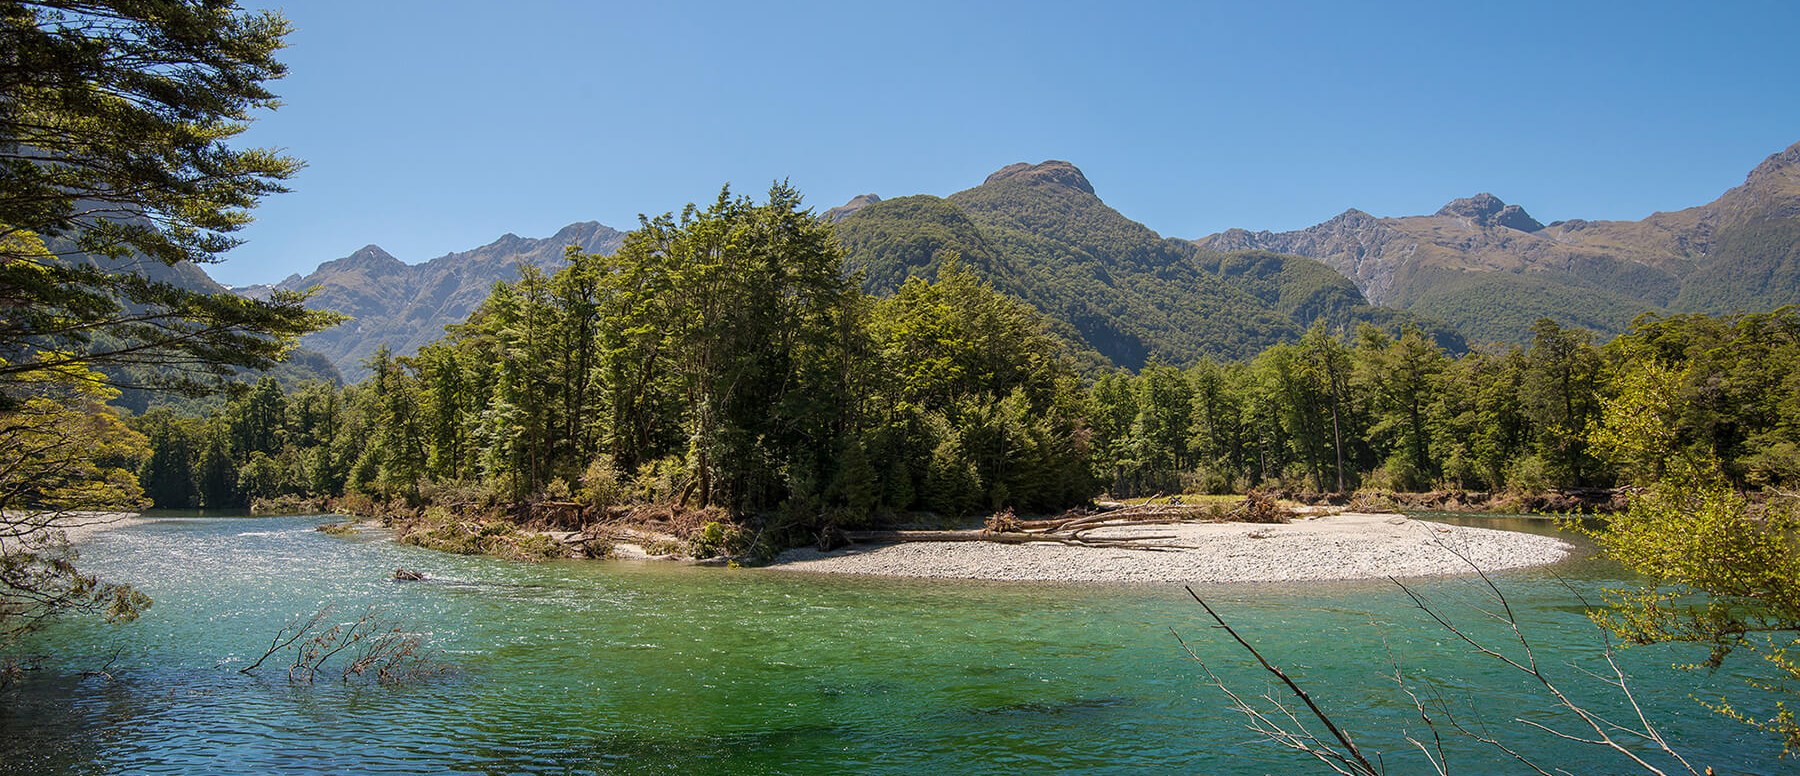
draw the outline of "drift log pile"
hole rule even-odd
[[[1293,514],[1266,496],[1252,495],[1228,510],[1217,504],[1194,505],[1175,503],[1128,505],[1103,503],[1097,511],[1074,510],[1050,519],[1018,520],[1009,509],[990,517],[982,530],[883,530],[849,531],[821,536],[821,549],[831,549],[846,543],[947,542],[979,541],[1012,544],[1048,542],[1072,546],[1158,551],[1196,548],[1167,542],[1178,537],[1174,534],[1141,534],[1129,536],[1095,536],[1095,532],[1110,528],[1204,522],[1287,523]]]

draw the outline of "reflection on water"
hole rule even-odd
[[[1312,767],[1248,734],[1169,632],[1177,629],[1226,679],[1255,694],[1269,681],[1202,619],[1183,589],[843,578],[633,562],[528,564],[446,555],[395,545],[377,532],[336,539],[311,530],[326,518],[166,518],[100,536],[83,550],[87,568],[140,586],[157,599],[143,620],[121,627],[65,621],[27,644],[44,666],[0,695],[0,773],[390,772],[395,773],[739,773],[1294,772]],[[1401,735],[1418,727],[1409,704],[1382,675],[1394,667],[1455,697],[1479,698],[1482,712],[1530,751],[1576,773],[1614,770],[1605,754],[1521,729],[1509,720],[1548,706],[1529,685],[1449,641],[1385,581],[1295,585],[1211,585],[1197,590],[1309,689],[1398,773],[1428,770]],[[292,686],[278,668],[249,678],[236,670],[261,654],[278,628],[329,603],[350,619],[372,605],[424,632],[457,670],[445,678],[401,689],[330,682]],[[1668,651],[1633,649],[1623,655],[1644,700],[1700,760],[1733,772],[1756,772],[1779,747],[1698,710],[1690,693],[1737,689],[1729,678],[1670,673]],[[1615,566],[1579,560],[1499,577],[1546,654],[1590,668],[1603,668],[1598,643],[1564,583],[1587,593],[1624,578]],[[1466,580],[1433,580],[1417,587],[1456,613],[1485,603]],[[1455,755],[1466,772],[1512,771],[1495,753],[1458,743]],[[433,582],[395,583],[397,567],[423,571]],[[1595,694],[1606,689],[1571,668],[1567,681]],[[112,661],[109,677],[82,674]]]

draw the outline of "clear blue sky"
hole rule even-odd
[[[1166,235],[1193,238],[1231,227],[1284,230],[1308,226],[1353,206],[1382,216],[1429,213],[1451,198],[1488,190],[1542,219],[1635,217],[1705,203],[1735,184],[1761,159],[1800,139],[1800,3],[1445,3],[977,2],[665,3],[298,0],[271,4],[294,22],[281,110],[260,117],[245,144],[280,147],[308,162],[289,194],[268,198],[230,260],[209,270],[227,284],[273,281],[375,242],[409,263],[484,244],[507,232],[539,238],[580,219],[631,229],[638,216],[710,199],[724,182],[754,195],[787,177],[821,210],[861,193],[950,195],[1010,162],[1065,158],[1079,166],[1110,205]]]

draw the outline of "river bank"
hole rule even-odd
[[[825,552],[810,548],[785,551],[768,567],[786,571],[899,577],[1064,582],[1274,582],[1434,576],[1471,573],[1471,563],[1485,571],[1545,565],[1565,559],[1574,547],[1557,538],[1509,531],[1437,524],[1395,514],[1344,513],[1299,519],[1283,524],[1210,523],[1114,527],[1095,533],[1095,538],[1140,538],[1150,549],[1095,548],[1044,543],[1019,545],[982,542],[919,542],[856,546]]]
[[[768,560],[744,556],[732,538],[743,539],[718,513],[646,508],[633,513],[635,520],[586,525],[577,530],[503,519],[465,519],[438,506],[417,510],[389,510],[383,521],[402,542],[462,554],[485,554],[529,560],[563,557],[680,562],[725,565],[733,561],[785,571],[894,577],[1087,583],[1278,582],[1439,576],[1547,565],[1565,559],[1574,547],[1555,537],[1418,520],[1387,510],[1341,511],[1342,507],[1278,507],[1285,522],[1229,522],[1228,510],[1189,504],[1190,510],[1217,516],[1081,529],[1078,541],[1011,541],[1019,535],[1003,534],[990,541],[980,528],[955,531],[957,541],[876,539],[828,551],[811,548],[789,549]],[[530,554],[499,552],[483,543],[503,539],[508,546],[529,544]],[[1114,504],[1096,516],[1146,508]]]
[[[1174,628],[1222,678],[1256,692],[1270,680],[1176,585],[1067,585],[932,581],[699,568],[679,563],[521,562],[430,552],[367,535],[348,541],[313,530],[323,516],[199,520],[200,513],[153,513],[141,525],[94,535],[81,545],[83,571],[138,587],[157,602],[135,622],[117,628],[74,616],[46,625],[18,653],[45,657],[7,693],[8,713],[0,714],[0,775],[31,776],[76,773],[783,773],[787,774],[1079,772],[1103,776],[1172,773],[1287,773],[1305,770],[1306,760],[1251,736],[1170,632]],[[1390,584],[1277,583],[1203,592],[1230,622],[1307,688],[1368,752],[1381,752],[1391,772],[1432,772],[1406,739],[1414,706],[1385,673],[1395,661],[1412,676],[1493,709],[1556,725],[1538,689],[1453,640]],[[458,670],[440,680],[399,688],[336,679],[291,685],[279,668],[254,677],[237,673],[267,650],[273,634],[327,605],[341,622],[371,609],[403,620]],[[1691,759],[1722,772],[1777,774],[1779,745],[1696,709],[1690,697],[1742,691],[1747,661],[1729,661],[1718,673],[1670,671],[1668,651],[1634,648],[1617,652],[1647,713]],[[1563,672],[1610,670],[1578,600],[1619,584],[1615,568],[1584,562],[1546,574],[1508,575],[1502,583],[1542,662]],[[1617,773],[1613,754],[1512,723],[1508,713],[1491,726],[1511,742],[1573,773]],[[1458,735],[1444,740],[1460,773],[1512,773],[1516,761]],[[1414,587],[1474,621],[1485,617],[1461,603],[1485,603],[1469,585],[1447,579]],[[391,571],[416,568],[441,583],[395,584]]]
[[[45,525],[44,529],[34,529],[30,532],[35,535],[42,530],[61,530],[71,544],[79,544],[99,533],[113,530],[142,522],[143,518],[137,512],[70,512],[46,518],[33,519],[29,523]],[[0,536],[0,549],[5,549],[9,540],[6,536]],[[22,531],[27,527],[22,524],[13,529],[14,533]]]

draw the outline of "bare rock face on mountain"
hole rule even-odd
[[[830,209],[820,216],[823,221],[834,224],[841,222],[867,206],[881,201],[880,197],[873,193],[856,196],[844,204]]]
[[[508,234],[481,248],[449,254],[412,266],[370,244],[344,258],[326,262],[305,277],[293,276],[274,286],[281,290],[316,289],[308,301],[309,308],[334,310],[352,316],[350,321],[302,339],[302,345],[325,353],[344,375],[354,381],[368,375],[363,362],[384,344],[396,355],[405,355],[442,336],[446,325],[462,322],[487,297],[495,282],[516,280],[521,265],[530,264],[550,273],[564,265],[564,250],[571,245],[589,253],[612,253],[622,243],[623,233],[592,221],[569,225],[550,238],[534,239]],[[240,292],[258,293],[254,287]]]
[[[1389,222],[1353,208],[1321,224],[1299,231],[1280,233],[1234,229],[1197,241],[1201,248],[1219,252],[1261,250],[1309,257],[1320,260],[1353,280],[1366,296],[1374,303],[1393,296],[1391,292],[1397,283],[1396,272],[1419,248],[1418,241]]]
[[[1464,218],[1477,227],[1491,228],[1495,227],[1512,229],[1517,231],[1534,232],[1543,228],[1542,224],[1530,216],[1520,206],[1507,204],[1491,194],[1484,192],[1471,197],[1452,200],[1434,215],[1443,217]]]
[[[1009,180],[1025,183],[1039,183],[1069,188],[1090,195],[1095,195],[1094,188],[1081,171],[1069,162],[1058,160],[1050,160],[1037,164],[1017,163],[1006,166],[987,177],[983,185],[994,184]]]
[[[1558,221],[1545,226],[1521,209],[1487,193],[1452,201],[1430,216],[1378,218],[1354,209],[1308,229],[1282,233],[1230,230],[1195,241],[1202,247],[1217,251],[1259,249],[1313,257],[1349,276],[1372,302],[1399,306],[1442,318],[1475,339],[1519,341],[1528,336],[1530,322],[1538,315],[1616,333],[1639,313],[1658,310],[1718,313],[1764,310],[1800,300],[1800,143],[1796,144],[1761,163],[1741,185],[1709,204],[1672,213],[1657,213],[1639,221]]]

